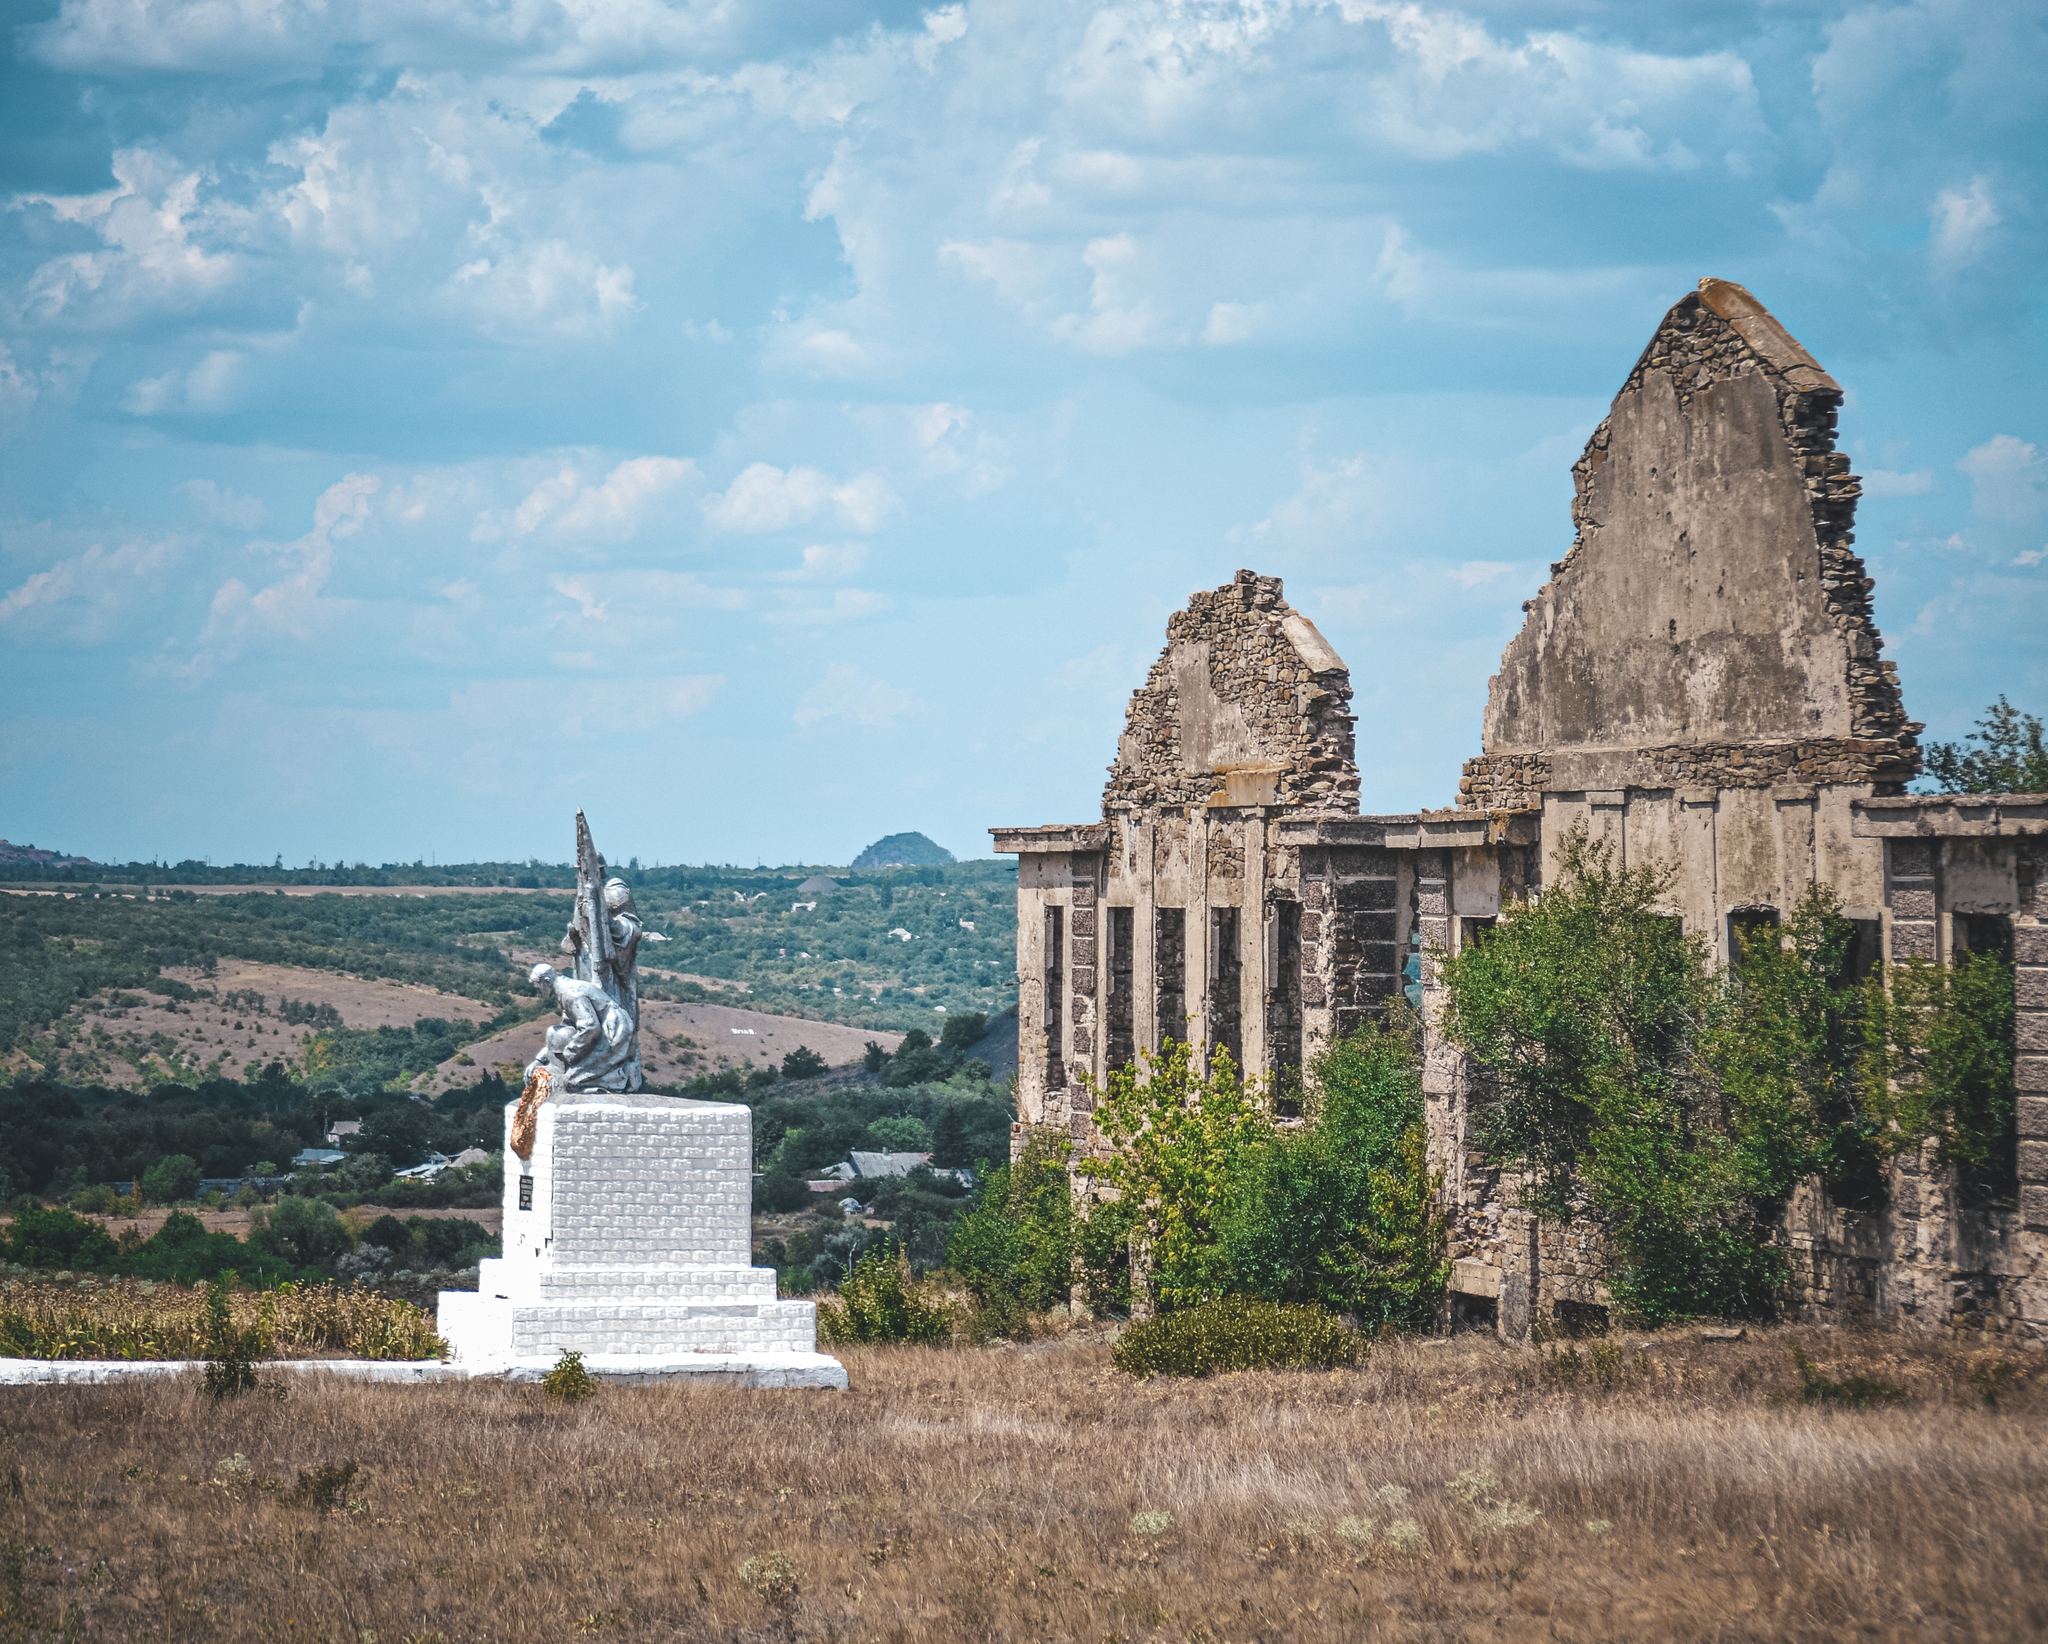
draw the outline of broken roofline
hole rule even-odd
[[[1277,814],[1272,818],[1278,843],[1292,845],[1342,845],[1407,850],[1536,843],[1540,827],[1540,811],[1484,812],[1446,810],[1381,815]],[[1116,822],[989,829],[996,853],[1027,855],[1096,853],[1114,849]]]

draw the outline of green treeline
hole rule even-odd
[[[1444,961],[1446,1037],[1467,1050],[1484,1076],[1471,1104],[1476,1137],[1498,1163],[1522,1175],[1521,1203],[1549,1220],[1595,1215],[1610,1239],[1610,1288],[1628,1311],[1651,1321],[1702,1313],[1760,1317],[1773,1311],[1790,1267],[1773,1230],[1795,1186],[1817,1177],[1839,1204],[1869,1209],[1882,1200],[1887,1160],[1932,1139],[1942,1161],[1960,1166],[1965,1196],[2009,1200],[2015,1190],[2014,968],[2003,953],[1960,954],[1949,968],[1916,961],[1857,981],[1851,959],[1855,932],[1826,887],[1815,887],[1785,926],[1754,932],[1729,970],[1711,970],[1705,941],[1664,912],[1673,871],[1653,866],[1622,868],[1580,828],[1564,840],[1559,881],[1538,900],[1511,906],[1489,938]]]

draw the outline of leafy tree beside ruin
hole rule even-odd
[[[1476,1137],[1501,1165],[1521,1175],[1521,1204],[1545,1219],[1597,1218],[1610,1240],[1610,1286],[1624,1306],[1650,1322],[1689,1315],[1766,1316],[1774,1309],[1790,1268],[1772,1231],[1800,1181],[1818,1177],[1838,1203],[1868,1207],[1883,1197],[1883,1162],[1932,1138],[1942,1158],[1995,1175],[2012,1151],[2012,967],[1998,955],[1968,957],[1945,969],[1918,962],[1856,982],[1848,966],[1852,928],[1826,887],[1814,886],[1785,925],[1746,938],[1736,966],[1711,972],[1706,942],[1665,911],[1675,868],[1622,866],[1580,826],[1564,839],[1557,882],[1538,899],[1510,906],[1490,939],[1443,959],[1446,1037],[1469,1053],[1479,1075],[1470,1104]]]
[[[2044,726],[2040,717],[2015,709],[2002,693],[1962,743],[1930,743],[1925,752],[1925,771],[1943,793],[2048,793],[2048,746],[2044,746]]]

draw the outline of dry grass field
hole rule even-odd
[[[1107,1344],[1082,1337],[999,1350],[847,1349],[850,1394],[607,1387],[581,1406],[498,1384],[398,1387],[295,1382],[284,1402],[259,1394],[216,1407],[190,1385],[11,1390],[0,1395],[0,1636],[408,1643],[571,1639],[808,1640],[1636,1640],[2037,1639],[2048,1633],[2046,1407],[2032,1358],[1813,1329],[1709,1345],[1682,1331],[1582,1352],[1574,1374],[1482,1338],[1382,1345],[1361,1371],[1136,1383],[1111,1371]],[[1905,1401],[1864,1411],[1804,1403],[1790,1354],[1797,1341],[1832,1378],[1860,1374],[1902,1387]]]

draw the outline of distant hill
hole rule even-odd
[[[939,866],[955,863],[956,857],[918,831],[889,835],[868,847],[850,864],[855,870],[897,866]]]

